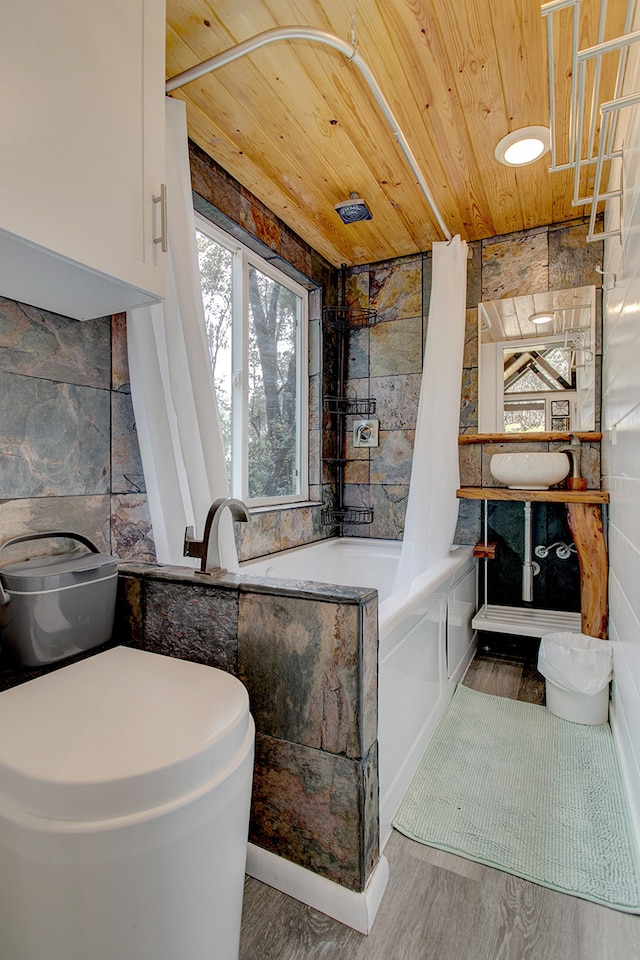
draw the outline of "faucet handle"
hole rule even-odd
[[[183,547],[183,556],[202,559],[206,554],[206,544],[202,541],[195,540],[195,526],[186,526]]]

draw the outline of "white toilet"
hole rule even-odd
[[[111,648],[0,693],[0,953],[12,960],[234,960],[238,954],[255,735],[246,689],[235,677],[214,668],[125,647]]]

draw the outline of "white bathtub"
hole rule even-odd
[[[471,627],[471,620],[476,609],[476,566],[471,547],[455,547],[447,559],[438,562],[401,590],[393,594],[393,583],[401,549],[401,542],[364,538],[337,538],[321,541],[241,564],[241,572],[250,575],[377,588],[379,596],[379,723],[380,836],[381,848],[387,838],[393,818],[432,734],[475,650],[475,634]]]

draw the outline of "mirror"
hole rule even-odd
[[[479,377],[478,432],[483,433],[519,433],[589,431],[595,429],[595,345],[596,287],[590,286],[479,303],[478,309]]]

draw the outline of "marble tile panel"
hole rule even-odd
[[[360,756],[359,675],[359,649],[360,641],[359,606],[351,604],[329,603],[281,595],[254,594],[241,592],[238,625],[238,660],[239,676],[249,691],[252,711],[258,729],[267,735],[285,739],[331,753],[354,757]]]
[[[414,317],[423,314],[422,297],[422,257],[373,267],[370,272],[370,306],[377,311],[377,323]]]
[[[113,493],[146,493],[146,487],[135,424],[134,413],[130,394],[113,392],[111,396],[111,489]]]
[[[371,448],[371,467],[370,471],[371,483],[376,484],[406,484],[410,483],[415,431],[411,430],[397,430],[389,431],[381,430],[379,434],[380,444],[378,448]]]
[[[547,228],[537,231],[529,231],[491,241],[484,241],[482,247],[482,300],[491,300],[517,296],[548,290],[549,253]]]
[[[462,374],[461,400],[460,413],[460,432],[477,432],[478,418],[478,367],[464,368]]]
[[[144,586],[144,606],[143,611],[144,625],[142,647],[153,652],[201,663],[224,670],[237,676],[238,595],[235,591],[223,588],[201,587],[196,584],[184,584],[148,579]]]
[[[274,214],[270,211],[246,190],[241,187],[240,210],[240,225],[255,237],[276,253],[280,253],[281,235],[280,225]]]
[[[107,389],[111,386],[110,319],[105,317],[83,323],[28,305],[0,297],[0,371],[79,385]]]
[[[281,549],[288,549],[310,541],[312,528],[312,508],[305,506],[281,511],[280,520],[280,539]]]
[[[258,733],[256,737],[256,755],[249,836],[251,842],[352,890],[364,890],[365,877],[362,864],[361,809],[361,762],[334,755]]]
[[[377,538],[401,540],[403,536],[407,503],[409,488],[409,484],[373,484],[371,488],[371,500],[374,512],[373,522],[370,528],[370,535]]]
[[[315,321],[320,323],[322,316],[322,294],[323,292],[321,287],[317,287],[309,292],[308,303],[308,312],[310,324]]]
[[[111,321],[111,385],[113,390],[128,393],[130,392],[130,378],[128,360],[126,326],[126,313],[120,313],[112,316]]]
[[[348,341],[347,377],[349,380],[369,377],[371,332],[376,328],[371,328],[366,327],[354,327],[349,330]]]
[[[463,444],[458,446],[459,460],[460,482],[461,486],[482,486],[482,444]]]
[[[467,294],[466,303],[467,309],[477,308],[477,304],[483,299],[482,294],[482,243],[479,241],[473,241],[468,243],[468,247],[470,255],[467,261]]]
[[[458,505],[458,516],[454,540],[456,544],[474,545],[480,541],[482,537],[482,501],[472,500],[459,500]]]
[[[370,376],[374,377],[418,373],[422,372],[422,316],[409,318],[380,323],[370,328]]]
[[[465,327],[465,339],[463,361],[463,368],[478,367],[478,310],[475,308],[466,310]]]
[[[281,550],[280,519],[280,511],[268,510],[252,513],[249,523],[234,524],[239,559],[243,560],[266,555]]]
[[[156,554],[147,494],[114,494],[111,498],[111,553],[123,560],[156,562]]]
[[[238,224],[241,222],[241,196],[239,183],[228,174],[210,158],[195,143],[189,141],[189,158],[192,188],[196,193]]]
[[[0,372],[0,496],[8,498],[60,495],[100,494],[108,492],[110,475],[109,462],[110,409],[109,391]]]
[[[368,484],[370,479],[370,464],[367,450],[367,455],[357,459],[349,460],[344,467],[344,482],[347,484]]]
[[[376,398],[376,415],[380,422],[381,429],[389,431],[396,430],[415,429],[420,394],[421,380],[421,373],[382,377],[372,377],[370,383],[371,394]]]
[[[600,286],[603,278],[596,271],[596,267],[602,268],[603,260],[603,241],[587,243],[588,221],[586,220],[549,230],[549,290],[559,290],[590,285]]]
[[[308,443],[308,478],[310,486],[319,484],[321,480],[320,446],[321,438],[320,431],[315,429],[309,432]]]
[[[378,666],[379,654],[378,631],[378,598],[374,597],[362,605],[361,631],[362,635],[360,660],[362,675],[361,708],[361,756],[366,756],[378,738]]]
[[[308,338],[309,374],[310,378],[316,377],[320,378],[321,366],[321,320],[310,320],[308,327]]]
[[[310,249],[306,244],[283,224],[280,226],[280,253],[284,260],[285,260],[307,277],[311,277],[312,271],[312,261]]]
[[[355,307],[363,309],[369,309],[369,267],[365,269],[361,269],[357,271],[353,270],[347,271],[346,284],[346,303],[348,307]]]
[[[376,740],[360,768],[362,804],[363,840],[364,881],[365,885],[379,860],[380,852],[379,806],[378,745]]]
[[[116,609],[115,613],[113,638],[118,642],[126,646],[141,647],[143,640],[143,581],[140,577],[119,573],[117,587]]]
[[[110,497],[106,495],[92,496],[63,496],[0,500],[0,543],[16,537],[56,530],[67,531],[84,535],[94,542],[101,552],[111,553],[110,534]],[[72,541],[52,541],[44,539],[21,544],[3,551],[4,562],[18,562],[31,556],[42,556],[71,549]]]

